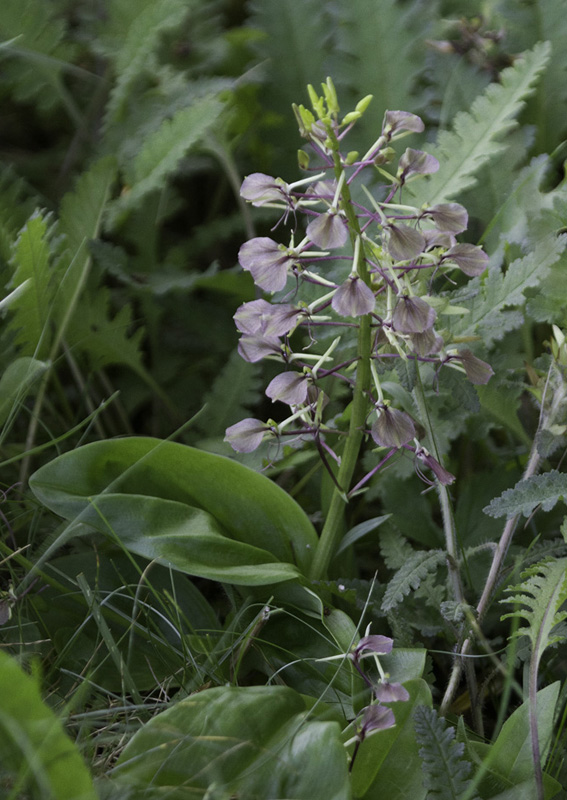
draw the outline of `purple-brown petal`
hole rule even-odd
[[[405,179],[414,174],[431,174],[437,172],[440,166],[438,160],[433,156],[423,151],[407,148],[399,161],[398,173]]]
[[[376,420],[371,427],[371,433],[372,437],[377,444],[384,447],[394,447],[398,448],[410,441],[416,436],[415,426],[410,416],[404,412],[394,408],[389,407],[385,407],[379,410],[379,414]]]
[[[306,401],[308,393],[309,383],[307,376],[305,374],[297,372],[286,372],[278,375],[271,381],[266,389],[265,393],[273,402],[278,400],[292,406],[301,405]]]
[[[306,232],[307,237],[318,247],[325,250],[338,248],[343,246],[347,239],[347,229],[345,224],[339,214],[328,212],[319,215],[312,220],[307,227]]]
[[[420,117],[410,112],[395,110],[393,111],[389,110],[385,112],[382,128],[383,135],[392,135],[398,131],[405,130],[415,132],[422,132],[424,129],[424,124]]]
[[[466,243],[461,243],[453,246],[445,253],[442,260],[449,260],[456,264],[467,276],[472,277],[481,275],[487,267],[489,259],[486,253],[478,246]]]
[[[443,204],[439,204],[428,209],[425,216],[431,217],[437,230],[453,234],[457,234],[467,229],[468,223],[468,214],[465,208],[461,205],[457,203],[447,203]]]
[[[488,383],[490,379],[494,374],[492,367],[487,363],[477,357],[468,349],[464,349],[459,352],[459,358],[464,368],[468,379],[474,384],[479,385],[483,385]]]
[[[344,317],[358,317],[372,312],[375,306],[375,298],[374,294],[364,281],[357,276],[351,276],[341,285],[333,296],[332,303],[332,307],[338,314]]]
[[[228,442],[235,451],[243,453],[253,452],[260,444],[263,438],[265,432],[271,430],[268,426],[256,419],[251,418],[247,418],[226,429],[226,433],[224,441]]]
[[[437,316],[435,310],[430,306],[421,298],[402,295],[398,299],[397,304],[392,317],[393,324],[396,331],[409,334],[416,333],[421,333],[433,327]]]
[[[402,261],[411,260],[417,257],[425,250],[426,242],[423,234],[414,228],[401,224],[389,226],[388,251],[395,261]]]

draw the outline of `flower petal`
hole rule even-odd
[[[243,268],[251,273],[255,283],[264,290],[273,292],[281,290],[285,287],[287,280],[287,270],[293,266],[294,260],[288,254],[285,248],[268,237],[258,237],[244,243],[239,250],[238,260]]]
[[[345,243],[347,239],[347,229],[345,224],[339,214],[328,212],[319,215],[312,220],[307,227],[306,232],[307,237],[318,247],[322,249],[332,249],[342,247]]]
[[[388,252],[397,261],[402,261],[411,260],[417,257],[425,250],[426,244],[425,237],[416,229],[406,225],[400,224],[389,226]]]
[[[481,275],[486,268],[489,260],[488,255],[483,251],[481,247],[466,243],[453,245],[443,256],[442,261],[449,260],[455,263],[467,276],[472,277]]]
[[[297,372],[286,372],[278,375],[271,381],[266,389],[265,394],[274,401],[278,400],[292,406],[301,405],[306,401],[308,393],[309,381],[305,374]]]
[[[430,306],[420,297],[400,296],[392,317],[393,324],[396,331],[409,334],[416,333],[421,333],[433,327],[437,316],[435,310]]]
[[[351,276],[341,285],[333,296],[332,303],[333,309],[340,315],[344,317],[358,317],[372,312],[375,306],[375,298],[374,294],[364,281],[357,276]]]
[[[474,384],[479,385],[483,385],[488,383],[494,372],[491,366],[477,357],[469,349],[464,349],[459,352],[458,358],[461,362],[465,370],[468,379]]]
[[[461,205],[457,203],[447,203],[443,204],[439,204],[428,209],[425,215],[432,218],[437,230],[448,233],[457,234],[467,229],[468,223],[468,214],[465,208]]]
[[[438,160],[433,156],[423,151],[407,148],[399,161],[398,172],[399,176],[405,179],[414,174],[430,174],[438,171],[440,166]]]
[[[259,299],[242,304],[237,310],[233,317],[238,330],[248,335],[260,334],[267,336],[283,336],[295,327],[301,312],[291,304],[273,304],[263,299]]]
[[[424,129],[424,124],[420,117],[410,112],[395,110],[387,110],[385,113],[382,128],[382,135],[392,135],[396,132],[405,130],[415,132],[422,132]]]
[[[400,447],[413,439],[416,435],[415,426],[410,416],[404,412],[394,408],[388,407],[380,408],[378,417],[371,428],[371,433],[372,437],[377,444],[384,447]]]
[[[240,339],[238,345],[238,351],[241,357],[247,362],[252,363],[259,361],[269,355],[277,355],[281,356],[282,350],[282,344],[278,337],[272,336],[263,337],[257,334],[249,335],[245,334]]]
[[[265,432],[271,430],[268,426],[256,419],[251,418],[247,418],[226,429],[226,433],[224,441],[228,442],[235,451],[243,453],[253,452],[260,444],[263,438]]]
[[[244,179],[240,191],[241,197],[250,202],[255,206],[260,206],[266,203],[277,201],[283,201],[289,204],[289,186],[281,179],[270,176],[263,173],[253,173]]]

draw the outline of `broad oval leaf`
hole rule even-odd
[[[350,800],[346,753],[341,742],[339,723],[308,719],[304,701],[298,693],[286,687],[217,687],[190,696],[152,719],[128,743],[110,777],[119,784],[143,791],[146,798],[167,796],[171,800],[211,797],[274,798],[293,798],[297,800]]]
[[[29,480],[33,492],[44,505],[68,520],[87,524],[101,531],[114,534],[130,549],[148,557],[170,562],[177,568],[196,575],[242,584],[264,584],[291,579],[307,572],[317,541],[315,530],[301,508],[281,489],[267,478],[231,460],[176,443],[140,437],[104,441],[90,444],[58,457],[35,473]]]

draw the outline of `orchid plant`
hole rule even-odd
[[[265,438],[292,437],[297,446],[311,439],[334,482],[334,492],[313,563],[312,579],[324,577],[338,544],[345,503],[397,454],[411,457],[420,476],[426,483],[445,487],[454,480],[430,441],[425,447],[422,426],[387,393],[380,376],[398,360],[422,365],[424,380],[437,381],[440,369],[456,369],[475,385],[489,382],[493,369],[442,327],[441,313],[452,313],[442,292],[457,272],[469,277],[482,275],[489,260],[481,247],[456,240],[469,224],[466,208],[454,202],[416,207],[406,202],[413,182],[439,170],[439,161],[427,152],[407,147],[398,158],[395,142],[425,129],[423,121],[411,112],[386,110],[379,138],[362,154],[344,150],[345,140],[372,100],[370,95],[362,99],[354,110],[341,117],[335,88],[330,78],[322,86],[322,96],[308,86],[312,108],[293,106],[300,133],[312,151],[299,150],[299,165],[308,176],[292,183],[258,172],[245,177],[240,196],[253,205],[280,211],[278,223],[292,227],[287,245],[265,236],[252,238],[240,247],[239,262],[266,296],[241,305],[233,318],[240,333],[239,354],[250,363],[265,359],[280,363],[282,370],[265,389],[268,399],[286,404],[290,413],[283,421],[244,419],[226,430],[226,439],[238,453],[253,452]],[[347,386],[352,398],[347,414],[328,416],[329,398],[326,389],[332,378]],[[352,485],[363,440],[374,443],[374,466]]]

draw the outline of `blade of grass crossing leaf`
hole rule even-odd
[[[123,683],[124,688],[133,698],[136,703],[141,703],[142,699],[140,694],[116,643],[95,596],[83,575],[77,575],[77,582],[89,606],[91,613],[110,656],[114,662]]]

